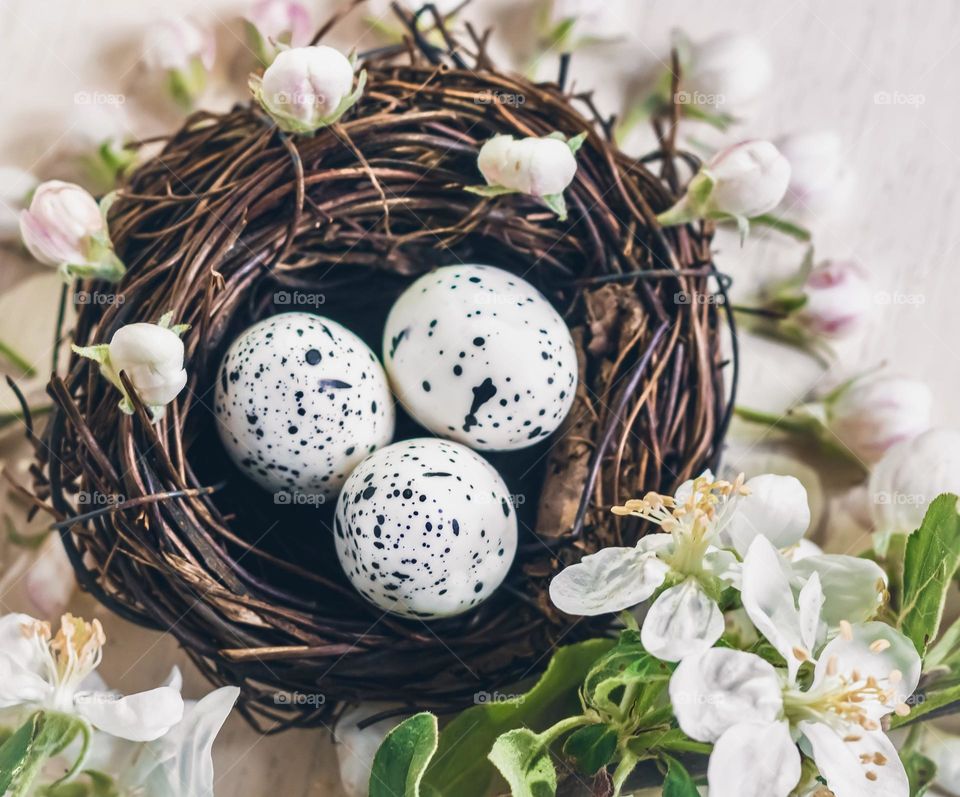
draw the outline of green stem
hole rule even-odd
[[[31,377],[36,375],[36,370],[26,358],[4,342],[0,341],[0,355],[16,367],[26,376]]]
[[[752,223],[761,225],[785,234],[802,242],[809,242],[812,238],[811,231],[802,226],[772,214],[763,214],[749,219]]]
[[[570,731],[578,727],[592,723],[590,719],[583,715],[574,717],[566,718],[557,722],[554,726],[539,734],[539,736],[545,747],[549,747],[556,740]]]
[[[771,413],[737,405],[734,409],[734,414],[743,420],[772,427],[795,434],[807,436],[815,434],[816,421],[792,417],[788,414]]]

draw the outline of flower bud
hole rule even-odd
[[[931,420],[932,394],[926,384],[918,381],[891,376],[873,375],[852,381],[830,396],[825,403],[827,428],[849,449],[864,462],[873,463],[879,460],[887,450],[899,442],[913,438],[930,428]]]
[[[594,0],[550,0],[546,27],[547,39],[556,45],[558,31],[569,29],[569,36],[562,39],[561,45],[570,43],[571,39],[573,45],[587,42],[610,41],[622,38],[626,35],[623,23],[630,9],[626,0],[605,0],[601,3]]]
[[[84,189],[74,184],[54,180],[43,183],[34,192],[29,208],[20,213],[20,230],[25,246],[36,259],[48,265],[60,267],[65,275],[94,276],[114,280],[119,279],[124,269],[112,250],[109,240],[106,222],[97,201]]]
[[[3,165],[0,169],[0,241],[14,240],[19,237],[19,215],[28,205],[31,194],[38,184],[36,178],[28,172],[17,167]]]
[[[933,428],[910,440],[904,440],[891,447],[873,469],[869,482],[871,509],[877,531],[884,535],[913,532],[919,527],[931,502],[942,493],[960,494],[960,431],[938,428]]]
[[[117,375],[122,371],[126,373],[143,402],[150,406],[163,406],[173,400],[186,385],[187,375],[184,365],[184,345],[178,334],[169,328],[151,323],[134,323],[120,327],[114,334],[109,345],[109,356],[110,366]]]
[[[801,289],[804,300],[794,316],[797,323],[809,333],[820,337],[835,339],[846,337],[858,330],[872,307],[873,297],[869,283],[863,270],[853,261],[826,261],[809,271]]]
[[[695,101],[714,107],[724,105],[732,109],[756,100],[769,83],[773,74],[769,55],[756,39],[749,35],[738,33],[722,33],[700,43],[689,42],[679,34],[675,35],[682,62],[681,88]]]
[[[152,26],[144,44],[144,60],[149,68],[165,72],[169,80],[169,89],[176,102],[189,109],[205,87],[208,73],[213,67],[216,54],[216,42],[212,33],[187,17],[177,17],[159,21]]]
[[[787,196],[784,201],[785,209],[796,209],[810,211],[823,210],[839,200],[849,182],[849,175],[844,163],[842,142],[839,136],[830,130],[784,136],[777,140],[776,146],[792,167]]]
[[[310,13],[303,4],[294,0],[256,0],[246,18],[248,25],[248,36],[262,64],[269,65],[277,54],[277,45],[299,48],[308,44],[311,38],[312,28]]]
[[[402,719],[397,717],[387,718],[362,729],[358,727],[358,723],[375,714],[394,707],[390,703],[370,702],[349,708],[340,716],[335,729],[335,746],[338,762],[342,789],[348,797],[367,797],[369,793],[369,786],[373,762],[379,748],[386,736]]]
[[[705,167],[716,182],[708,202],[712,212],[737,217],[751,218],[768,212],[777,206],[786,192],[790,174],[790,165],[770,141],[752,140],[731,146],[714,156]]]
[[[255,79],[250,83],[256,98],[282,130],[295,133],[311,133],[322,127],[332,124],[357,100],[362,92],[365,76],[362,72],[357,89],[351,93],[354,81],[354,68],[350,60],[336,49],[323,45],[295,48],[280,52],[259,81]]]
[[[790,165],[771,142],[760,140],[749,140],[728,147],[715,155],[688,184],[686,193],[676,205],[657,216],[663,227],[685,223],[699,218],[736,219],[744,232],[750,218],[760,216],[774,209],[784,197],[790,177]]]
[[[554,137],[515,139],[511,136],[499,135],[486,142],[481,149],[478,159],[478,166],[489,186],[497,186],[538,197],[560,194],[571,184],[577,168],[576,159],[570,147],[564,140]]]

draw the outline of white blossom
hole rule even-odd
[[[478,157],[478,167],[489,186],[501,186],[510,190],[538,197],[543,197],[562,193],[571,183],[578,168],[574,153],[563,138],[551,137],[529,137],[518,140],[509,135],[499,135],[487,141],[482,147]]]
[[[132,741],[149,741],[160,738],[183,718],[183,703],[178,689],[166,686],[126,697],[104,689],[95,671],[100,664],[105,635],[98,620],[88,623],[65,613],[59,631],[54,637],[49,624],[23,614],[11,614],[0,618],[0,709],[46,709],[77,717],[106,734]]]
[[[791,165],[791,174],[788,191],[783,203],[784,211],[804,211],[815,212],[835,206],[848,191],[851,181],[842,141],[834,131],[813,131],[788,135],[777,139],[774,144]]]
[[[681,58],[681,88],[698,104],[717,108],[723,106],[735,114],[739,106],[745,106],[756,100],[771,81],[772,67],[769,55],[756,38],[747,34],[730,32],[718,34],[702,42],[692,42],[680,32],[674,32],[674,41]]]
[[[216,41],[211,31],[189,17],[181,16],[158,20],[150,26],[144,44],[143,58],[148,68],[165,73],[169,81],[169,90],[176,101],[189,108],[206,86],[208,74],[213,67],[216,55]]]
[[[874,294],[864,270],[855,261],[839,260],[828,260],[818,265],[807,274],[800,290],[804,301],[794,315],[795,321],[810,334],[824,338],[835,339],[845,338],[858,331],[874,307]]]

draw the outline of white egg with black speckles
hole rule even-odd
[[[335,518],[335,543],[339,560],[352,584],[368,601],[388,612],[409,618],[434,619],[459,615],[484,601],[502,583],[513,561],[517,544],[517,518],[507,487],[495,469],[477,453],[458,443],[430,437],[397,442],[370,455],[352,473],[339,496]]]
[[[481,264],[442,267],[416,280],[399,298],[388,315],[384,338],[383,360],[398,400],[419,423],[438,435],[454,439],[480,450],[514,450],[533,445],[557,429],[571,408],[577,384],[577,354],[567,324],[544,296],[525,280],[505,270]]]
[[[374,353],[358,336],[332,320],[308,313],[292,312],[268,318],[249,327],[231,344],[218,370],[214,407],[221,439],[234,462],[259,485],[278,494],[278,502],[294,502],[301,495],[334,497],[356,465],[367,455],[392,440],[396,412],[386,376]]]

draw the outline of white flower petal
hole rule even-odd
[[[715,601],[707,595],[695,579],[689,578],[683,582],[666,590],[657,597],[645,617],[641,631],[641,641],[645,649],[658,658],[668,661],[680,661],[685,657],[710,648],[722,635],[724,628],[723,615]]]
[[[822,554],[823,552],[819,545],[805,538],[803,538],[795,545],[783,550],[782,552],[787,560],[791,562],[798,562],[813,556]]]
[[[803,536],[810,524],[810,512],[806,491],[801,482],[796,477],[766,474],[749,479],[745,486],[750,490],[749,494],[739,498],[726,526],[725,532],[737,552],[744,556],[755,536],[761,535],[770,540],[777,549],[787,548],[797,543]]]
[[[790,683],[794,682],[802,660],[794,654],[796,648],[806,649],[800,615],[794,600],[785,561],[765,537],[759,536],[754,539],[743,562],[741,595],[744,608],[756,627],[787,661]]]
[[[223,687],[210,693],[189,708],[182,721],[166,735],[153,744],[155,756],[161,763],[151,770],[144,781],[146,795],[189,795],[193,797],[214,797],[214,769],[212,755],[212,747],[217,735],[228,717],[240,693],[237,687]]]
[[[941,728],[927,726],[921,744],[921,751],[935,762],[937,768],[935,782],[941,789],[951,794],[960,794],[960,736],[948,733]]]
[[[755,654],[724,648],[712,648],[700,654],[684,658],[670,678],[669,694],[680,728],[691,738],[705,742],[714,742],[734,725],[745,722],[770,723],[779,717],[783,709],[781,681],[774,667]]]
[[[821,613],[824,602],[824,595],[820,583],[819,575],[814,573],[800,591],[797,601],[799,616],[801,636],[804,648],[812,653],[818,646],[821,628]]]
[[[912,642],[900,632],[885,623],[872,622],[853,626],[851,637],[837,636],[826,645],[820,655],[815,669],[814,690],[830,677],[827,670],[835,667],[837,677],[848,677],[855,671],[859,674],[862,682],[872,676],[882,688],[894,689],[894,699],[889,704],[877,705],[877,710],[869,713],[882,716],[891,712],[898,702],[904,701],[914,693],[918,684],[921,670],[921,661]],[[893,670],[900,673],[892,684],[888,678]],[[865,701],[864,708],[872,708]]]
[[[887,583],[886,574],[880,566],[871,560],[858,557],[843,555],[817,554],[793,561],[792,571],[804,581],[813,573],[818,573],[825,598],[823,617],[828,626],[834,628],[843,620],[853,623],[862,623],[874,617],[882,602]]]
[[[109,734],[133,741],[151,741],[165,734],[183,718],[184,704],[178,691],[169,687],[161,687],[126,697],[120,697],[111,693],[78,693],[74,699],[75,711],[97,728]]]
[[[743,723],[734,726],[719,738],[711,755],[708,768],[709,797],[787,797],[800,780],[801,772],[800,755],[791,737],[787,722],[777,722],[764,724]]]
[[[549,590],[551,600],[558,609],[572,615],[594,616],[619,611],[633,606],[649,598],[663,582],[670,568],[651,553],[646,553],[636,548],[610,547],[584,557],[579,563],[563,569],[551,582]]]
[[[375,755],[388,732],[402,721],[402,717],[390,717],[362,729],[357,726],[360,722],[387,709],[397,708],[393,704],[371,702],[352,707],[346,710],[337,722],[335,729],[335,746],[338,762],[342,789],[348,797],[368,797],[371,777],[371,769]]]
[[[741,581],[741,564],[733,553],[710,546],[703,560],[704,570],[724,582],[739,589]]]
[[[909,797],[909,783],[896,749],[881,731],[870,732],[864,731],[858,726],[848,734],[843,730],[838,731],[824,723],[801,722],[798,726],[811,747],[817,767],[836,797]],[[844,741],[845,737],[849,739],[858,738],[858,741]]]
[[[691,497],[694,481],[693,479],[688,479],[679,486],[674,495],[675,500],[679,504],[685,503]],[[709,482],[715,481],[715,477],[711,469],[706,469],[701,473],[699,478],[704,478]]]

